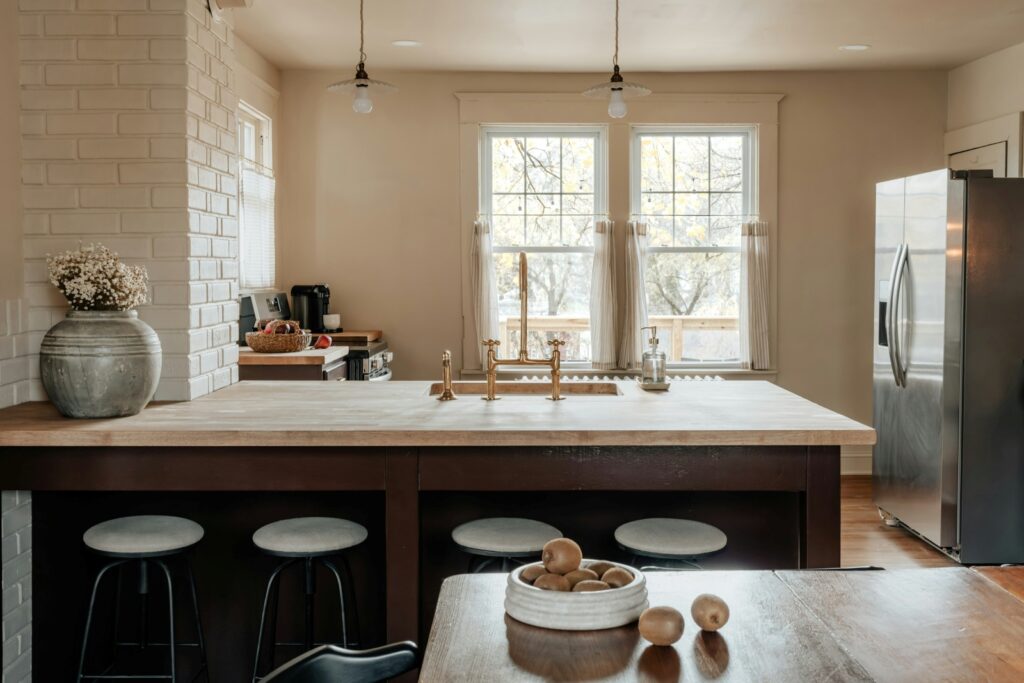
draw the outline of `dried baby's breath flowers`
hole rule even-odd
[[[101,244],[91,244],[72,251],[67,251],[55,256],[46,256],[50,282],[60,290],[74,310],[100,310],[113,311],[128,310],[146,302],[148,277],[145,267],[128,265],[121,262],[117,254]]]

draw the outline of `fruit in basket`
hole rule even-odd
[[[261,333],[266,334],[273,334],[274,330],[273,321],[270,321],[262,328]]]
[[[684,620],[682,614],[674,608],[665,606],[657,606],[646,609],[640,616],[638,626],[640,634],[643,638],[654,645],[663,646],[671,645],[681,638],[684,628]]]
[[[274,334],[293,334],[297,332],[294,325],[290,322],[283,322],[278,324],[274,329]]]
[[[333,342],[332,338],[327,335],[320,335],[314,344],[314,349],[325,349],[330,348]]]
[[[691,608],[691,614],[696,624],[704,631],[716,631],[725,625],[728,621],[730,614],[728,606],[722,598],[712,594],[701,594],[694,601]]]
[[[568,592],[571,588],[567,579],[562,575],[550,573],[546,573],[537,578],[534,582],[534,586],[543,590],[547,590],[564,592]]]
[[[601,580],[613,588],[618,588],[626,585],[632,582],[634,578],[633,574],[627,570],[620,567],[613,567],[601,575]]]
[[[521,580],[527,583],[531,584],[539,577],[547,573],[546,569],[540,564],[526,566],[519,575]]]
[[[579,582],[574,585],[572,589],[573,592],[590,592],[607,590],[611,587],[606,583],[599,580],[591,580],[587,579]]]
[[[542,554],[542,562],[549,573],[565,575],[579,568],[582,560],[582,550],[576,542],[567,538],[558,538],[547,542],[543,547]]]
[[[580,582],[588,580],[597,580],[600,578],[596,573],[589,569],[581,568],[565,574],[566,578],[573,587]]]

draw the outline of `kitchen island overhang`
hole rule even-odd
[[[421,497],[443,492],[784,492],[798,495],[799,521],[792,530],[799,550],[794,567],[839,566],[840,506],[840,446],[873,444],[874,431],[767,382],[679,382],[666,394],[648,394],[625,382],[617,395],[572,396],[556,404],[537,396],[508,396],[496,403],[469,396],[443,403],[430,396],[428,382],[357,383],[244,382],[189,403],[155,404],[136,416],[114,420],[67,421],[46,403],[25,404],[0,411],[0,485],[5,489],[48,491],[370,491],[384,493],[386,628],[388,640],[416,639],[420,632]]]

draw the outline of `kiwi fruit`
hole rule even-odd
[[[644,639],[658,646],[668,646],[676,642],[681,638],[684,628],[684,620],[682,614],[674,608],[665,606],[657,606],[646,609],[640,616],[638,626],[640,634]]]
[[[573,592],[588,592],[608,590],[610,588],[608,584],[599,580],[586,579],[575,584],[572,589]]]
[[[704,631],[716,631],[722,627],[728,622],[730,614],[729,607],[722,598],[712,594],[702,594],[696,597],[691,608],[691,614],[696,624]]]
[[[634,578],[633,574],[626,570],[620,567],[613,567],[601,575],[601,580],[613,588],[618,588],[626,585],[632,582]]]
[[[542,562],[549,573],[565,575],[579,568],[582,558],[582,552],[579,545],[573,540],[566,538],[558,538],[547,542],[543,547],[542,554]]]
[[[597,580],[600,578],[598,574],[590,569],[583,568],[572,571],[565,575],[571,586],[574,586],[582,581],[589,580]]]
[[[535,564],[534,565],[530,565],[524,568],[520,574],[520,579],[525,582],[531,584],[540,576],[547,573],[543,565]]]
[[[540,576],[533,583],[534,587],[544,590],[567,592],[571,590],[569,582],[565,577],[559,574],[548,573]]]
[[[610,569],[611,569],[617,566],[607,561],[594,561],[587,565],[586,568],[594,572],[599,576],[601,576]]]

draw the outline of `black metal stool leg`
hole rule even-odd
[[[99,570],[94,581],[87,613],[83,638],[81,648],[77,679],[79,683],[84,679],[84,668],[88,642],[89,634],[91,628],[97,592],[101,581],[104,575],[111,569],[119,566],[125,562],[122,560],[107,564]]]
[[[168,638],[169,650],[170,676],[172,683],[176,683],[176,651],[173,584],[170,571],[166,563],[161,560],[153,561],[163,570],[166,580],[168,599],[168,611],[169,633]]]
[[[140,649],[145,649],[148,644],[148,600],[149,590],[148,567],[148,562],[144,558],[139,565],[138,590],[140,597],[140,622],[139,631],[140,635],[139,639]]]
[[[113,620],[112,631],[111,656],[111,668],[116,661],[119,643],[118,637],[120,620],[120,613],[122,594],[122,568],[119,564],[116,571],[116,575],[114,579],[116,583],[115,590],[115,596]]]
[[[287,560],[281,564],[273,571],[268,579],[265,595],[261,612],[260,622],[256,650],[254,660],[252,681],[255,683],[261,678],[259,674],[260,658],[267,619],[268,606],[270,601],[271,594],[279,580],[280,573],[287,567],[294,563],[296,560]],[[276,636],[271,636],[271,649],[275,648],[273,640]]]
[[[197,641],[200,657],[200,672],[205,673],[206,680],[209,681],[209,670],[203,630],[200,615],[196,583],[192,569],[190,559],[184,558],[190,589],[194,620],[197,636]]]
[[[362,642],[361,637],[359,618],[357,593],[351,568],[347,555],[342,555],[340,559],[341,568],[343,572],[343,579],[345,583],[350,613],[352,618],[350,630],[353,634],[353,643],[359,646]]]
[[[268,671],[273,671],[276,667],[276,660],[277,642],[276,638],[279,609],[279,602],[281,586],[281,582],[279,579],[274,585],[271,596],[270,609],[268,619],[270,632],[269,633],[271,645],[268,653],[269,657],[269,666]]]
[[[340,574],[335,565],[328,560],[322,558],[321,562],[334,576],[336,582],[339,598],[340,608],[341,624],[342,646],[348,648],[348,637],[346,616],[345,595]]]
[[[312,558],[308,556],[305,560],[305,634],[304,643],[307,651],[312,649],[314,640],[314,605],[316,574],[316,568]]]

